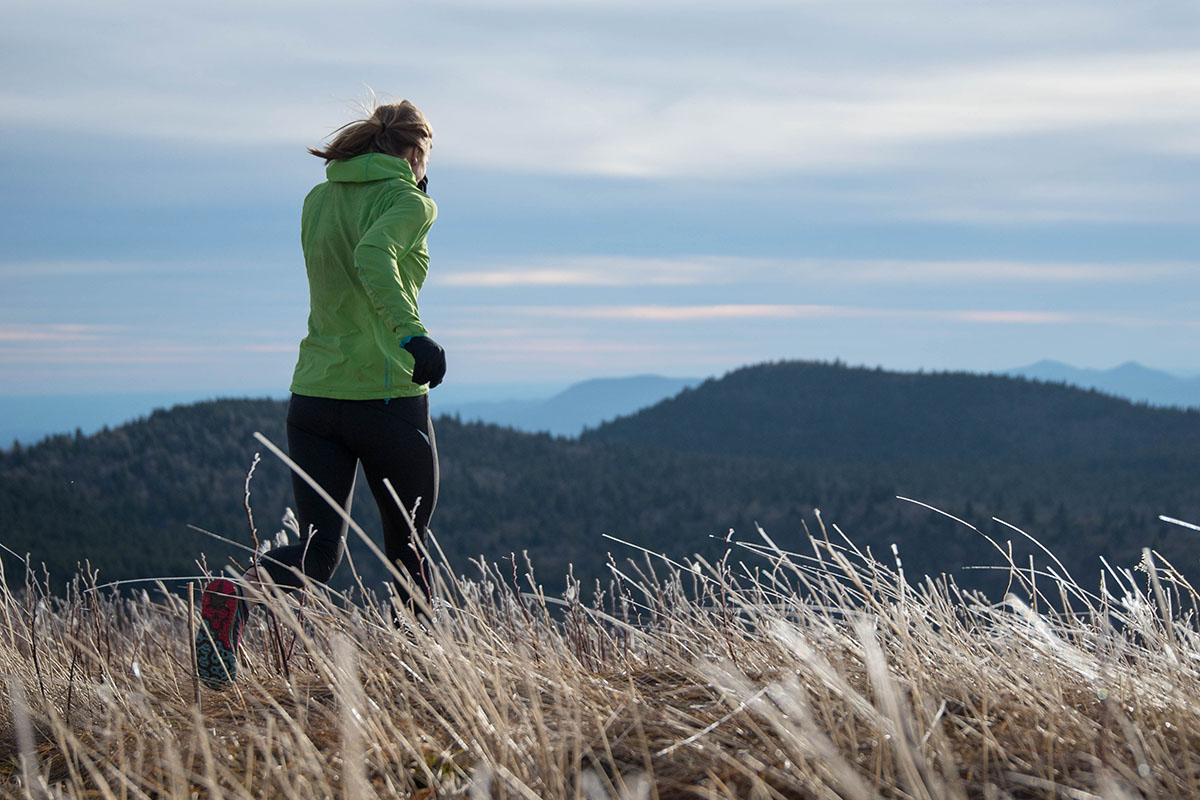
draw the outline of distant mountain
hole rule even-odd
[[[456,415],[464,421],[479,421],[529,432],[546,432],[561,436],[577,436],[587,427],[594,427],[608,420],[637,411],[700,383],[699,378],[672,378],[653,375],[642,375],[630,377],[594,379],[575,384],[548,399],[466,403],[438,405],[438,414]]]
[[[1034,364],[1005,371],[999,374],[1049,382],[1061,382],[1084,388],[1091,388],[1136,402],[1184,408],[1200,408],[1200,376],[1184,377],[1146,367],[1136,362],[1128,362],[1107,370],[1086,369],[1051,360],[1043,360]]]

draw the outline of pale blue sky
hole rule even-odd
[[[430,240],[433,263],[420,305],[428,327],[449,352],[448,382],[564,381],[641,373],[700,376],[767,359],[816,358],[901,368],[993,370],[1050,358],[1096,368],[1133,360],[1170,370],[1195,371],[1200,305],[1200,8],[1190,2],[908,0],[901,2],[354,2],[74,2],[7,0],[0,14],[0,394],[172,390],[231,392],[285,391],[305,324],[307,297],[298,241],[299,202],[324,168],[303,150],[354,117],[370,86],[385,99],[408,97],[424,109],[437,129],[429,183],[441,214]]]

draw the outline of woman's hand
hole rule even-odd
[[[446,360],[443,348],[430,338],[426,336],[415,336],[408,339],[402,346],[414,357],[412,381],[417,384],[423,384],[428,383],[431,389],[439,385],[445,376],[446,368]]]

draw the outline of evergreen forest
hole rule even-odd
[[[475,574],[474,558],[499,563],[527,590],[525,552],[544,591],[561,594],[568,569],[588,587],[605,587],[611,576],[607,553],[621,570],[646,568],[637,550],[604,537],[613,536],[673,557],[718,559],[731,547],[730,561],[754,569],[757,557],[740,543],[761,544],[758,525],[785,551],[799,547],[805,527],[840,543],[842,536],[890,561],[894,544],[910,582],[925,574],[953,573],[959,585],[999,598],[1007,584],[1000,547],[1025,569],[1069,569],[1082,586],[1098,587],[1104,559],[1115,568],[1133,568],[1148,546],[1190,577],[1200,577],[1200,534],[1159,521],[1159,514],[1200,522],[1200,413],[1137,405],[1092,391],[1007,377],[954,373],[901,373],[793,360],[742,368],[571,440],[443,417],[436,420],[442,483],[432,526],[438,542],[460,573]],[[86,562],[106,581],[196,575],[198,558],[216,571],[232,556],[245,564],[246,553],[189,525],[249,547],[252,541],[244,500],[247,472],[260,452],[250,485],[250,505],[259,539],[272,539],[292,498],[289,471],[251,436],[256,431],[285,447],[285,402],[242,398],[178,406],[91,436],[60,435],[0,453],[0,542],[9,581],[21,579],[25,555],[57,590]],[[360,477],[353,515],[370,534],[379,536],[374,502]],[[352,543],[349,559],[368,585],[378,585],[385,573],[361,545]],[[1028,532],[1054,553],[1061,567],[1022,535],[992,517]],[[898,496],[921,501],[974,525],[978,531]],[[353,575],[345,562],[333,583],[348,587]]]

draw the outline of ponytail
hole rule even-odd
[[[369,118],[352,122],[336,130],[333,141],[324,149],[308,148],[308,152],[323,159],[328,163],[347,159],[367,153],[376,152],[406,158],[414,147],[423,152],[427,150],[433,135],[433,130],[422,112],[406,99],[398,103],[377,106]]]

